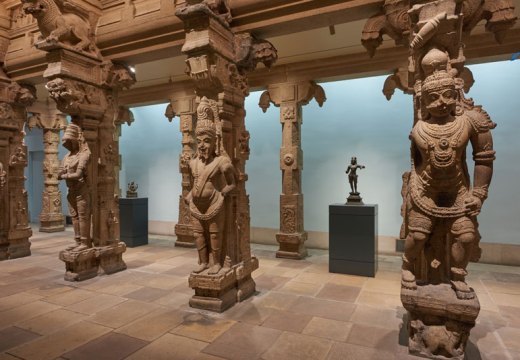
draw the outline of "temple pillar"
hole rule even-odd
[[[194,82],[198,101],[196,128],[202,120],[206,129],[213,133],[210,148],[216,146],[216,156],[221,165],[218,171],[226,182],[226,188],[233,188],[224,194],[220,192],[215,196],[217,208],[214,214],[201,214],[199,207],[197,216],[192,210],[192,223],[207,225],[206,217],[210,221],[223,222],[221,233],[211,236],[211,248],[210,267],[205,270],[202,262],[201,270],[192,273],[189,278],[189,286],[195,290],[195,294],[190,300],[190,306],[219,312],[223,311],[253,294],[256,286],[250,274],[258,267],[258,259],[251,255],[250,242],[250,223],[249,200],[245,185],[247,178],[245,164],[249,156],[249,134],[245,127],[244,99],[248,94],[247,72],[254,70],[258,62],[262,62],[269,67],[277,58],[276,51],[270,42],[255,39],[248,33],[234,34],[230,28],[231,14],[226,3],[208,3],[204,1],[180,1],[176,4],[176,14],[184,23],[186,38],[182,50],[187,56],[187,73]],[[197,164],[204,167],[202,159],[198,156],[189,163],[181,165],[189,167],[192,175],[191,181],[205,187],[206,182],[199,184],[198,169],[193,167]],[[199,259],[204,258],[209,239],[197,233],[199,255]],[[213,243],[219,243],[218,257],[213,253]],[[214,179],[207,173],[208,181],[215,181],[214,186],[222,180]],[[204,198],[198,187],[197,192],[191,195]],[[196,208],[195,202],[190,199],[190,210]],[[213,273],[215,265],[222,267],[217,273]]]
[[[115,174],[114,189],[115,195],[116,193],[119,199],[122,195],[122,191],[120,187],[120,172],[122,168],[122,164],[123,160],[120,154],[119,149],[120,139],[122,135],[122,125],[126,123],[129,127],[134,121],[134,117],[132,112],[125,106],[119,106],[119,110],[115,122],[116,130],[114,136],[115,150],[118,155],[115,165],[114,174]]]
[[[408,349],[411,354],[434,359],[464,359],[467,342],[480,310],[480,305],[476,292],[466,281],[468,263],[478,261],[481,255],[480,240],[477,217],[487,197],[492,175],[495,156],[491,131],[496,125],[482,108],[465,96],[473,83],[471,73],[465,66],[463,37],[481,20],[487,20],[486,29],[494,33],[497,40],[502,40],[506,30],[513,25],[516,19],[511,1],[484,0],[470,6],[460,0],[437,0],[411,5],[409,1],[385,1],[381,13],[368,20],[363,31],[362,42],[372,57],[384,34],[389,34],[399,43],[409,47],[407,70],[399,69],[385,81],[384,92],[389,100],[396,87],[413,94],[414,120],[411,134],[411,170],[403,175],[403,196],[401,237],[405,239],[401,281],[401,300],[407,313],[403,320],[408,332]],[[469,176],[466,156],[468,144],[472,147],[474,173]]]
[[[27,107],[34,102],[36,93],[33,86],[20,84],[13,81],[6,75],[3,68],[5,55],[9,41],[9,36],[8,32],[10,23],[6,21],[0,21],[0,260],[13,259],[31,255],[30,244],[29,238],[33,235],[29,224],[28,203],[27,193],[25,186],[24,170],[27,165],[27,148],[24,143],[24,135],[23,128],[27,118]],[[0,14],[6,10],[0,5]]]
[[[265,113],[271,102],[280,109],[280,121],[282,125],[282,143],[280,151],[280,168],[282,172],[282,193],[280,197],[280,232],[275,235],[280,247],[276,254],[277,258],[302,259],[308,255],[304,244],[307,239],[307,233],[304,229],[304,210],[303,195],[301,185],[301,178],[303,167],[303,152],[301,146],[301,127],[303,119],[302,112],[303,105],[308,104],[311,99],[315,97],[321,108],[326,99],[323,88],[312,81],[304,81],[300,82],[269,85],[267,90],[261,96],[259,105]]]
[[[44,189],[42,197],[42,209],[39,216],[40,224],[39,232],[59,232],[65,230],[65,222],[62,210],[61,195],[59,188],[58,171],[60,164],[58,157],[58,149],[60,141],[60,131],[64,130],[67,124],[66,115],[48,107],[45,109],[34,111],[30,109],[32,115],[28,120],[28,127],[31,128],[37,127],[43,129],[44,153],[43,171],[44,185]]]
[[[54,2],[46,2],[49,7],[42,15],[42,8],[35,2],[24,2],[23,10],[36,18],[42,37],[35,45],[39,50],[46,51],[48,66],[43,75],[46,81],[46,88],[60,111],[71,116],[71,122],[79,127],[80,131],[72,130],[71,135],[89,155],[88,165],[82,170],[87,174],[81,179],[67,180],[69,193],[78,191],[74,181],[89,186],[83,197],[88,205],[82,205],[77,227],[81,229],[84,246],[72,246],[60,252],[60,259],[65,262],[66,268],[65,280],[80,281],[101,274],[110,274],[127,268],[121,256],[126,250],[125,244],[119,241],[119,212],[118,197],[114,190],[116,186],[115,168],[119,157],[115,136],[115,120],[118,115],[118,91],[135,83],[135,76],[126,65],[104,59],[97,47],[93,27],[97,24],[102,8],[100,1],[75,0],[66,18]],[[66,25],[74,17],[75,34],[85,34],[79,38],[65,30],[58,36],[50,35],[59,31],[49,27],[48,14],[52,14],[56,18],[53,26]],[[90,236],[85,228],[91,229]]]
[[[196,94],[180,97],[171,100],[166,110],[165,115],[171,123],[174,116],[178,115],[180,120],[179,125],[182,136],[182,150],[179,159],[179,168],[182,178],[182,192],[179,198],[179,210],[178,221],[175,227],[175,232],[177,239],[174,246],[194,248],[195,244],[191,222],[191,216],[189,207],[184,199],[191,190],[189,169],[186,165],[195,154],[196,149],[195,134],[196,110]]]

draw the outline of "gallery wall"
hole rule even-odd
[[[379,235],[398,236],[401,220],[400,216],[401,196],[401,174],[410,167],[408,135],[412,124],[412,98],[397,90],[391,101],[387,101],[381,91],[386,76],[365,78],[322,84],[328,98],[321,109],[314,100],[303,108],[302,143],[304,155],[303,186],[305,209],[305,229],[315,231],[328,231],[328,204],[344,202],[348,195],[349,187],[345,171],[351,156],[357,156],[360,163],[367,167],[359,172],[359,189],[365,203],[379,204]],[[476,80],[474,88],[467,94],[486,109],[498,126],[493,132],[497,154],[494,177],[489,198],[479,219],[484,242],[520,244],[520,193],[515,185],[520,174],[520,127],[516,124],[520,108],[518,82],[520,78],[520,62],[505,61],[470,66]],[[123,164],[121,187],[125,190],[127,181],[139,182],[139,195],[149,197],[150,220],[169,221],[176,222],[178,213],[177,205],[181,187],[178,169],[178,156],[181,148],[178,117],[170,124],[164,116],[165,104],[132,109],[136,121],[129,127],[124,126],[121,141]],[[253,92],[246,101],[246,125],[251,134],[251,155],[246,167],[249,178],[247,185],[251,206],[251,226],[277,229],[279,225],[278,205],[281,186],[281,173],[279,169],[279,149],[281,141],[281,127],[278,108],[271,106],[264,115],[257,103],[262,92]],[[467,156],[471,160],[471,148]]]

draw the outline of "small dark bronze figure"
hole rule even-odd
[[[359,192],[357,190],[357,181],[358,177],[357,173],[356,173],[358,169],[363,169],[366,167],[357,163],[357,158],[352,156],[351,160],[351,164],[347,167],[346,174],[348,174],[349,183],[351,188],[350,196],[347,199],[347,203],[358,203],[362,204],[362,199]]]

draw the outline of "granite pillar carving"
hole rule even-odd
[[[115,146],[115,150],[118,155],[116,160],[114,174],[115,174],[114,189],[115,194],[117,194],[118,198],[121,198],[122,191],[120,187],[120,172],[122,168],[123,159],[120,154],[119,149],[120,139],[122,135],[122,125],[126,123],[129,127],[134,121],[134,117],[132,112],[125,106],[120,106],[118,112],[115,122],[116,130],[114,136]]]
[[[43,129],[44,153],[43,171],[44,185],[44,189],[42,197],[42,209],[39,216],[40,224],[39,232],[59,232],[65,230],[65,222],[62,210],[62,197],[59,188],[58,171],[60,164],[58,157],[58,149],[60,141],[60,131],[64,130],[67,124],[66,115],[54,109],[47,108],[45,111],[36,112],[31,110],[32,115],[28,120],[27,124],[29,128],[37,127]]]
[[[268,86],[268,90],[262,94],[259,105],[265,113],[271,102],[280,109],[280,121],[282,125],[282,143],[280,151],[280,168],[282,172],[282,193],[280,197],[280,231],[275,235],[280,247],[275,257],[294,259],[303,259],[308,255],[304,244],[307,238],[307,233],[304,229],[304,210],[303,195],[301,185],[301,179],[303,167],[303,154],[301,142],[302,108],[314,97],[321,107],[326,99],[323,88],[312,81],[304,81],[296,83],[275,84]]]
[[[410,353],[434,359],[464,359],[467,341],[480,310],[477,294],[466,282],[468,262],[479,260],[481,253],[477,218],[487,197],[492,175],[495,156],[491,131],[496,125],[485,111],[464,95],[474,83],[471,74],[465,67],[463,32],[469,32],[482,18],[487,20],[486,28],[495,34],[497,41],[502,40],[505,30],[513,25],[516,18],[511,1],[479,1],[438,0],[412,5],[407,1],[385,1],[382,13],[369,20],[363,32],[363,43],[372,56],[379,44],[383,33],[389,34],[398,42],[407,46],[410,51],[407,74],[402,70],[391,76],[385,84],[385,94],[389,99],[396,87],[414,95],[414,122],[411,134],[411,170],[403,175],[403,225],[400,237],[406,237],[402,268],[401,300],[407,312],[405,322],[408,332],[408,345]],[[469,174],[466,162],[466,149],[469,144],[473,148],[474,176]]]
[[[191,210],[193,228],[199,254],[199,267],[189,276],[189,285],[195,290],[195,294],[190,300],[190,306],[220,312],[243,300],[254,293],[256,286],[250,274],[258,267],[258,259],[250,253],[250,224],[249,201],[245,185],[247,178],[245,164],[249,156],[249,134],[245,127],[244,98],[248,95],[247,72],[252,71],[260,61],[269,67],[277,58],[275,49],[269,42],[257,39],[246,33],[234,34],[229,25],[232,18],[226,2],[212,3],[204,1],[179,1],[176,6],[176,14],[184,23],[186,39],[181,51],[187,55],[187,73],[194,82],[197,96],[197,119],[196,124],[197,154],[189,163],[192,188],[187,200]],[[207,211],[199,207],[204,200],[211,204]],[[215,187],[212,197],[207,199],[209,186]],[[208,225],[210,234],[204,235],[201,230]],[[204,162],[213,159],[213,165]],[[214,172],[209,170],[214,166]]]
[[[182,178],[182,192],[179,198],[179,210],[178,221],[175,227],[175,232],[177,239],[174,246],[187,247],[195,248],[195,241],[191,224],[191,215],[189,207],[184,199],[191,190],[189,162],[194,156],[196,151],[195,131],[196,113],[196,94],[177,98],[171,100],[166,110],[165,115],[171,123],[174,116],[178,115],[180,131],[182,134],[182,150],[179,159],[179,168]]]
[[[60,111],[71,116],[71,123],[78,127],[66,128],[70,135],[69,139],[89,155],[82,172],[72,173],[72,167],[79,166],[70,159],[77,155],[72,150],[69,154],[68,163],[64,162],[60,171],[60,177],[66,181],[69,188],[69,203],[72,208],[79,202],[78,187],[81,183],[82,201],[86,201],[89,206],[83,206],[75,227],[75,239],[78,243],[60,252],[60,259],[66,263],[65,280],[79,281],[101,274],[110,274],[127,268],[121,256],[126,250],[125,244],[119,241],[119,214],[118,197],[115,193],[116,181],[115,167],[119,156],[115,139],[115,120],[118,114],[117,94],[120,89],[131,86],[135,81],[135,76],[126,65],[104,59],[97,48],[94,28],[98,21],[102,6],[99,1],[71,0],[68,13],[64,14],[53,0],[22,0],[23,10],[34,17],[37,21],[41,35],[35,46],[46,53],[48,66],[43,75],[46,81],[46,88]],[[89,187],[86,191],[83,184]]]

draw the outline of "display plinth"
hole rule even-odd
[[[119,200],[120,216],[120,240],[124,242],[129,247],[134,247],[148,244],[148,198],[123,198]]]
[[[331,204],[329,207],[329,272],[375,277],[377,269],[378,227],[377,215],[378,209],[378,204]]]

